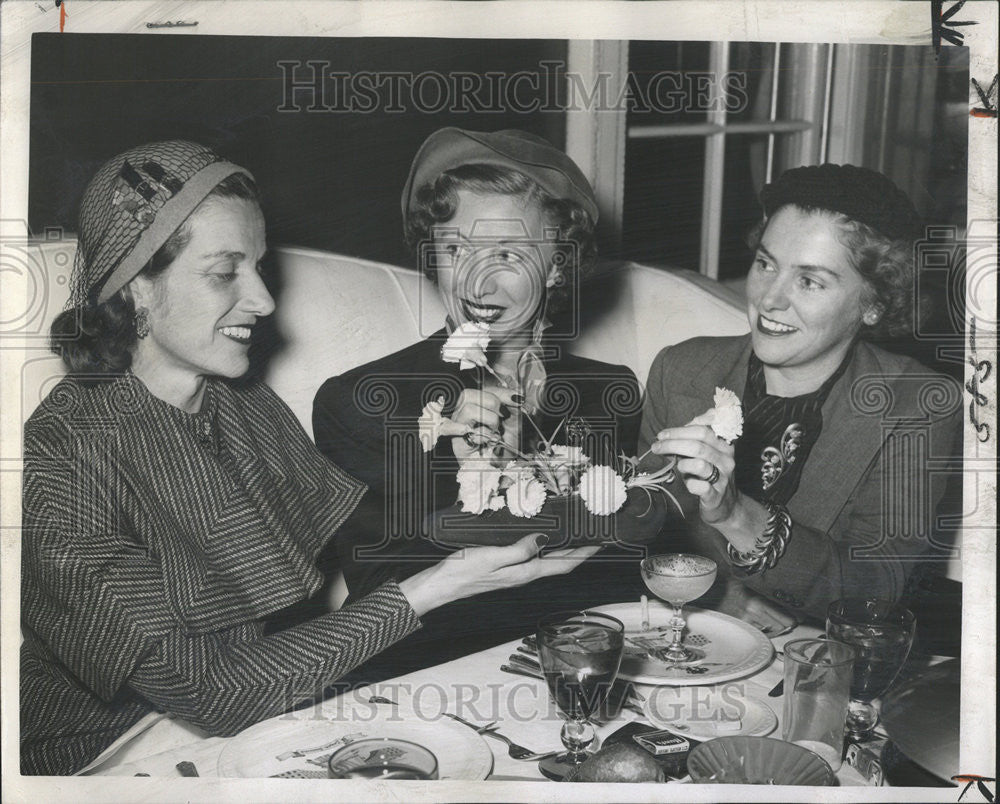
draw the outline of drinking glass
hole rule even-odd
[[[408,780],[434,780],[438,778],[438,764],[436,756],[429,750],[413,742],[389,737],[360,739],[344,746],[333,753],[328,760],[328,774],[333,779],[385,779]]]
[[[673,630],[672,641],[668,647],[656,654],[664,661],[671,664],[678,664],[702,658],[703,654],[684,646],[681,638],[685,623],[682,613],[683,605],[702,596],[710,589],[716,578],[717,564],[711,559],[693,554],[675,553],[651,556],[643,559],[640,566],[643,579],[648,589],[660,598],[671,604],[674,610],[671,626]]]
[[[784,644],[784,674],[783,739],[809,749],[824,759],[834,772],[841,767],[844,744],[845,723],[848,711],[850,688],[857,651],[853,646],[826,639],[798,639]]]
[[[559,612],[543,618],[538,624],[537,639],[540,665],[552,698],[559,708],[567,717],[559,735],[567,751],[539,761],[539,770],[550,778],[559,780],[588,757],[587,749],[594,741],[597,735],[588,720],[605,700],[617,675],[622,656],[624,641],[624,625],[620,620],[600,612]]]
[[[847,720],[847,730],[852,739],[861,741],[868,740],[878,720],[878,713],[872,701],[887,692],[907,658],[915,633],[915,618],[909,610],[893,601],[873,598],[848,598],[832,602],[828,608],[826,625],[828,638],[856,647],[857,654],[851,686],[851,698]]]

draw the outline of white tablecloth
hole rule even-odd
[[[511,642],[452,661],[324,701],[316,707],[296,714],[309,718],[341,716],[351,699],[365,701],[374,693],[411,706],[423,715],[433,718],[445,710],[482,725],[496,720],[500,731],[519,743],[536,751],[561,749],[559,734],[561,722],[549,700],[544,681],[505,673],[499,669],[519,643]],[[90,772],[95,775],[126,776],[179,777],[178,762],[192,762],[202,777],[219,777],[218,760],[229,739],[204,736],[186,723],[164,718],[133,739],[103,764]],[[768,693],[783,676],[783,664],[779,655],[766,667],[750,677],[727,683],[735,690],[762,700],[774,711],[779,723],[771,736],[781,737],[782,697],[768,697]],[[494,767],[489,779],[535,781],[544,780],[535,763],[510,759],[503,742],[485,737],[494,757]],[[599,737],[605,738],[630,720],[643,719],[632,711],[623,711],[618,718],[597,728]],[[776,649],[795,638],[817,636],[817,628],[800,626],[791,633],[774,640]],[[865,783],[855,771],[844,764],[838,775],[842,785]],[[648,694],[652,688],[636,685],[641,693]]]

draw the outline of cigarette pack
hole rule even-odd
[[[689,742],[684,738],[665,730],[659,730],[633,735],[633,740],[642,747],[656,756],[663,756],[688,752],[690,747]]]

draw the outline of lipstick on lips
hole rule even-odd
[[[469,320],[488,325],[496,322],[501,316],[506,308],[496,305],[477,303],[465,298],[461,298],[460,300],[465,317]]]
[[[797,328],[768,318],[758,313],[757,320],[757,330],[762,333],[771,336],[781,336],[791,334],[798,331]]]
[[[231,325],[218,328],[218,331],[225,336],[243,345],[247,345],[250,343],[252,331],[252,325]]]

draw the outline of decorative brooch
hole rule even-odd
[[[762,487],[764,491],[769,490],[779,479],[790,464],[794,463],[796,458],[795,453],[800,445],[803,434],[802,426],[797,423],[791,423],[785,430],[780,441],[779,448],[769,446],[765,447],[761,453],[761,461]]]
[[[136,222],[145,227],[151,223],[160,207],[181,189],[183,182],[173,176],[155,161],[147,160],[142,164],[143,175],[125,159],[117,177],[119,183],[114,192],[112,202],[114,206],[120,206],[126,210]]]

